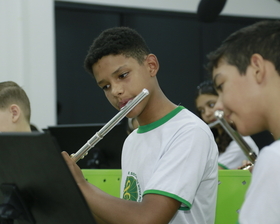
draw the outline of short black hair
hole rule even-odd
[[[139,33],[133,29],[126,27],[113,27],[115,28],[110,28],[104,31],[95,39],[93,43],[90,47],[87,55],[84,62],[84,66],[87,72],[93,75],[92,67],[98,60],[105,56],[110,55],[123,55],[127,57],[131,57],[137,60],[139,64],[142,64],[144,60],[146,55],[150,54],[150,50],[147,45],[145,41]]]
[[[197,86],[196,95],[195,99],[199,98],[197,97],[203,94],[215,95],[218,96],[218,94],[214,87],[213,81],[211,80],[206,80],[204,81]]]
[[[226,62],[231,65],[236,66],[240,73],[241,74],[245,74],[248,67],[250,63],[251,56],[256,53],[260,54],[263,58],[273,63],[280,76],[280,21],[269,21],[261,21],[254,24],[241,29],[233,33],[227,38],[223,42],[221,46],[216,50],[207,55],[209,62],[206,67],[206,68],[210,74],[214,71],[212,70],[217,67],[220,60],[222,59]]]

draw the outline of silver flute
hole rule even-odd
[[[209,124],[208,126],[211,128],[219,124],[224,128],[233,140],[235,140],[242,150],[247,157],[249,161],[253,164],[254,164],[257,158],[257,156],[255,153],[247,143],[238,132],[231,127],[227,121],[223,118],[224,114],[224,112],[220,110],[216,110],[214,114],[217,119],[215,122]]]
[[[96,132],[94,136],[89,139],[76,153],[72,154],[71,155],[72,159],[76,162],[83,158],[87,155],[89,150],[93,147],[114,127],[135,107],[138,104],[148,95],[149,95],[149,91],[147,89],[143,89],[141,93],[140,93],[132,100],[128,102],[125,106],[121,108],[119,112],[108,122],[97,132]]]

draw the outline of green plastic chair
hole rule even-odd
[[[111,195],[116,197],[120,197],[120,190],[121,174],[121,170],[119,169],[82,169],[83,174],[85,178],[86,178],[88,182],[96,186],[105,192]]]
[[[241,170],[219,170],[218,181],[218,191],[216,213],[216,217],[215,224],[236,224],[238,218],[238,214],[245,197],[245,194],[249,185],[251,181],[251,174],[249,171]],[[83,169],[82,171],[85,177],[89,182],[93,184],[107,193],[116,197],[120,197],[120,192],[121,170],[117,169]]]
[[[251,173],[247,170],[219,170],[218,181],[218,193],[217,198],[216,215],[215,224],[236,224],[238,220],[238,215],[243,202],[245,198],[245,195],[251,181]]]

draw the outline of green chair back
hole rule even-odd
[[[245,198],[245,195],[251,181],[251,173],[247,170],[219,170],[218,181],[218,193],[217,198],[216,215],[215,224],[236,224],[238,219],[238,215],[243,202]]]
[[[215,224],[236,224],[238,217],[239,211],[244,200],[246,191],[251,181],[251,174],[249,171],[239,170],[219,170],[218,181],[218,191],[216,213],[216,217]],[[117,169],[83,169],[82,171],[87,181],[91,183],[107,193],[111,195],[116,197],[120,197],[120,192],[121,170]]]
[[[119,169],[82,169],[83,174],[85,178],[86,178],[88,182],[96,186],[105,192],[111,195],[116,197],[120,197],[120,190],[121,174],[121,170]]]

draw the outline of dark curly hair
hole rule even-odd
[[[87,55],[84,62],[84,66],[87,72],[93,75],[92,67],[98,60],[105,56],[110,55],[123,55],[127,57],[131,57],[137,60],[139,64],[142,64],[144,60],[146,55],[150,54],[150,50],[147,45],[143,38],[134,30],[130,28],[126,27],[113,27],[115,28],[110,28],[104,31],[95,39],[93,43],[90,47]]]
[[[250,63],[251,56],[256,53],[260,54],[263,58],[273,63],[280,76],[280,21],[264,21],[258,22],[254,24],[241,29],[233,33],[227,38],[223,42],[221,46],[216,50],[207,55],[209,61],[206,68],[211,75],[213,69],[217,67],[220,60],[223,59],[229,64],[237,67],[237,68],[242,75],[246,74],[246,70]]]
[[[219,133],[217,127],[212,127],[211,130],[213,134],[216,141],[216,143],[218,147],[219,153],[225,152],[226,149],[232,140],[232,139],[224,129],[223,128],[221,133]],[[212,80],[206,80],[197,86],[197,88],[195,100],[201,95],[203,94],[219,96],[215,89],[213,84]],[[196,112],[198,116],[202,119],[201,114],[198,110]]]

